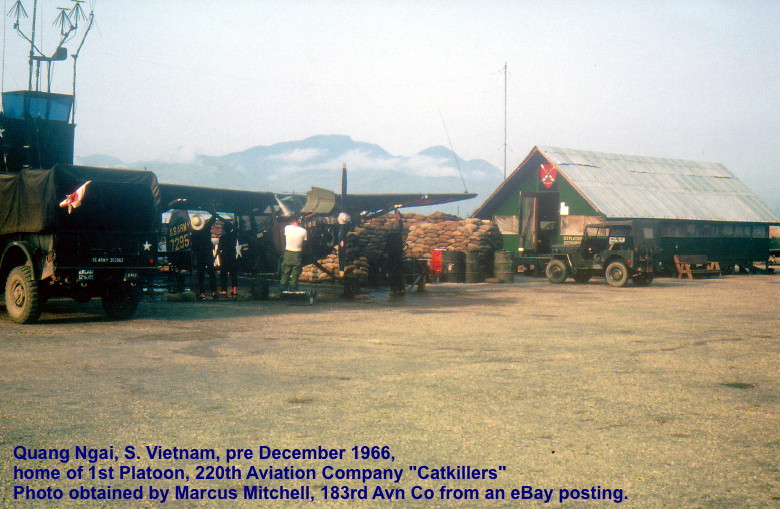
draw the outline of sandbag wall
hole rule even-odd
[[[461,219],[456,216],[439,212],[426,216],[415,214],[403,214],[405,244],[405,255],[410,258],[431,259],[432,253],[435,249],[466,252],[473,264],[471,268],[479,282],[492,275],[493,253],[502,247],[502,237],[496,225],[492,221],[475,219]],[[392,215],[388,214],[373,219],[356,228],[348,234],[348,244],[346,273],[351,273],[363,282],[378,281],[386,260],[385,249],[385,242]],[[313,265],[305,266],[301,277],[301,281],[322,281],[330,279],[330,276]],[[320,262],[323,267],[331,271],[338,271],[337,255],[333,253]]]

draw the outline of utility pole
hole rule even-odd
[[[504,90],[504,180],[506,180],[507,174],[507,63],[505,63],[504,70],[505,85]]]

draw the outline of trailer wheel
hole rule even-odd
[[[548,281],[555,284],[559,284],[564,283],[568,275],[568,270],[565,263],[558,259],[553,259],[548,263],[545,271]]]
[[[652,282],[654,278],[653,274],[642,273],[644,274],[638,274],[633,276],[632,280],[636,286],[640,287],[644,287],[649,286]]]
[[[5,297],[6,307],[10,318],[15,322],[24,324],[36,322],[39,317],[41,312],[42,304],[39,297],[39,286],[33,275],[31,267],[27,266],[18,266],[11,270],[6,282]]]
[[[629,279],[629,272],[626,264],[621,260],[617,260],[610,263],[607,267],[605,273],[605,277],[609,285],[615,287],[622,287],[626,285]]]
[[[114,320],[125,320],[131,318],[135,313],[139,305],[140,299],[140,293],[137,289],[127,286],[122,286],[115,290],[109,290],[107,294],[102,297],[102,302],[104,310],[109,317]]]

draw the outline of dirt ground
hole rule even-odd
[[[21,326],[0,318],[0,507],[267,507],[312,505],[309,501],[244,500],[243,486],[308,487],[316,505],[339,507],[494,507],[559,505],[563,493],[594,496],[588,506],[614,506],[645,507],[780,507],[780,276],[752,275],[693,281],[658,279],[648,288],[612,288],[603,283],[552,285],[541,279],[521,278],[512,284],[430,285],[427,292],[392,301],[381,290],[347,303],[326,290],[313,306],[281,301],[213,301],[190,303],[145,299],[135,320],[107,322],[97,301],[82,305],[67,300],[49,302],[40,324]],[[190,480],[103,479],[14,480],[14,468],[75,471],[80,465],[108,473],[108,468],[184,469]],[[142,488],[142,501],[70,500],[69,489],[80,488]],[[346,449],[342,459],[259,458],[262,448]],[[209,497],[236,491],[236,500],[174,500],[173,490],[165,504],[149,499],[148,486],[172,490],[184,484]],[[220,459],[151,459],[145,446],[215,449]],[[247,480],[251,467],[268,468],[315,469],[311,480]],[[63,500],[49,502],[13,498],[16,486],[63,488]],[[242,478],[195,479],[199,466],[236,467]],[[69,450],[70,460],[18,458],[42,449]],[[385,475],[386,469],[402,469],[401,479],[326,479],[331,475]],[[94,462],[74,458],[77,447],[115,450]],[[227,449],[249,448],[255,456],[227,462]],[[400,502],[376,498],[376,487],[401,497]],[[531,496],[550,497],[550,502],[522,499],[523,486]],[[354,459],[352,446],[377,458]],[[129,445],[140,454],[135,460],[124,456]],[[476,469],[490,478],[474,478]]]

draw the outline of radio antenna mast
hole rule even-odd
[[[507,177],[507,64],[505,61],[504,72],[504,136],[504,166],[503,164],[504,172],[504,181]]]
[[[84,44],[87,35],[93,26],[94,20],[94,13],[90,12],[89,16],[84,18],[88,23],[87,27],[84,32],[80,43],[77,49],[71,56],[73,59],[73,74],[72,93],[73,97],[72,118],[72,123],[75,123],[76,104],[76,89],[77,63],[79,54]],[[78,25],[78,15],[84,16],[83,11],[81,11],[79,3],[77,3],[72,12],[76,14],[76,19],[75,24]],[[80,3],[83,0],[73,0]]]
[[[466,183],[459,163],[457,154],[455,153],[445,121],[440,109],[438,111],[440,115],[445,132],[449,143],[452,154],[459,172],[462,182],[464,186],[464,193],[468,193]]]
[[[32,25],[32,32],[30,40],[29,67],[28,90],[32,91],[33,60],[35,53],[35,33],[37,17],[37,0],[34,0],[33,10]],[[17,30],[21,33],[19,28],[17,22]]]
[[[46,62],[48,69],[47,92],[51,92],[51,67],[53,62],[67,60],[67,50],[63,45],[74,36],[79,28],[79,20],[88,21],[88,25],[84,31],[82,38],[74,57],[74,61],[83,44],[87,34],[93,25],[94,16],[92,12],[86,17],[81,4],[85,0],[71,0],[74,5],[70,8],[58,8],[59,11],[53,23],[59,29],[60,39],[58,44],[51,56],[45,55],[41,49],[36,46],[35,41],[38,20],[37,16],[38,0],[33,0],[33,8],[31,32],[29,38],[22,30],[20,24],[20,18],[27,18],[28,14],[21,0],[16,0],[7,15],[14,18],[14,28],[21,37],[30,43],[28,85],[28,91],[33,91],[33,73],[35,68],[39,78],[41,62]],[[41,86],[37,77],[35,87],[36,92]],[[74,66],[74,82],[75,80],[75,64]]]

